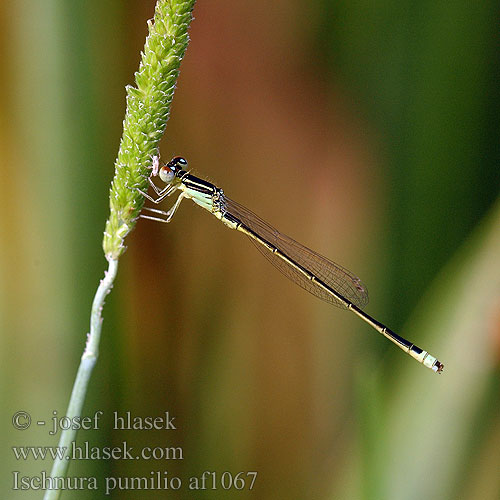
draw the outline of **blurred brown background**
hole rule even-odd
[[[165,137],[161,146],[164,161],[176,153],[187,157],[194,174],[208,179],[285,233],[356,272],[368,287],[371,299],[366,311],[443,360],[446,371],[439,377],[415,363],[353,315],[320,302],[280,275],[241,234],[231,231],[187,200],[168,227],[142,220],[127,241],[129,251],[121,258],[117,282],[106,303],[100,358],[91,382],[84,413],[105,412],[100,430],[79,433],[79,442],[94,446],[183,447],[184,460],[94,460],[72,462],[69,476],[96,477],[102,487],[106,477],[151,477],[151,471],[165,471],[184,480],[207,471],[259,472],[253,490],[175,491],[114,490],[110,498],[406,499],[435,498],[493,499],[499,497],[500,406],[498,402],[500,338],[499,77],[498,2],[327,2],[235,2],[221,0],[198,3]],[[101,247],[109,190],[125,107],[124,85],[132,84],[155,1],[66,2],[3,2],[0,7],[0,140],[2,183],[0,287],[3,498],[41,498],[41,491],[13,491],[13,470],[30,477],[50,470],[52,460],[16,460],[11,447],[55,445],[58,439],[34,424],[26,432],[12,429],[11,419],[16,410],[28,410],[34,421],[64,414],[88,328],[91,300],[106,266]],[[112,412],[146,416],[175,415],[177,431],[121,431],[112,429]],[[66,492],[62,498],[102,498],[102,490]]]

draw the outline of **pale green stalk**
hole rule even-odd
[[[135,74],[136,87],[127,86],[127,106],[122,137],[115,167],[115,173],[110,192],[110,213],[104,234],[103,247],[109,267],[95,294],[91,312],[90,331],[74,384],[66,415],[70,419],[81,415],[91,374],[97,360],[103,318],[101,314],[105,298],[112,288],[118,266],[118,259],[124,250],[124,238],[132,230],[144,202],[143,197],[136,188],[147,189],[147,179],[152,156],[158,153],[158,144],[164,132],[179,71],[179,67],[188,43],[188,28],[192,18],[192,11],[195,1],[159,0],[156,5],[154,19],[148,22],[149,32],[141,58],[139,69]],[[70,460],[66,459],[76,436],[76,430],[69,429],[61,432],[59,447],[66,449],[65,458],[55,460],[51,473],[51,478],[65,478]],[[60,497],[61,489],[46,490],[44,500],[54,500]]]

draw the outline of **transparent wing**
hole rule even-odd
[[[281,233],[245,207],[224,196],[224,206],[225,210],[239,219],[244,224],[289,257],[359,308],[363,308],[368,302],[368,292],[360,279],[348,270]],[[276,267],[286,276],[300,286],[317,297],[338,307],[346,308],[344,304],[313,281],[309,280],[302,273],[261,244],[249,237],[260,252]]]

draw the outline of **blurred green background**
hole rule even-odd
[[[99,430],[79,432],[79,443],[92,446],[183,447],[184,460],[90,460],[73,462],[68,475],[98,478],[100,492],[68,491],[63,499],[103,498],[105,477],[150,477],[153,470],[187,480],[206,471],[259,472],[253,491],[217,490],[141,491],[116,488],[109,498],[408,499],[497,499],[500,495],[500,408],[499,401],[500,317],[500,119],[498,2],[387,1],[239,2],[199,2],[162,149],[164,161],[178,153],[188,158],[193,172],[221,186],[230,197],[249,207],[282,231],[354,271],[369,286],[371,301],[365,310],[445,362],[445,372],[438,377],[410,359],[354,316],[315,299],[277,273],[243,236],[228,229],[187,201],[167,227],[142,220],[128,239],[113,292],[107,300],[100,357],[90,385],[84,414],[104,413]],[[154,1],[21,1],[0,3],[0,151],[2,200],[0,261],[2,498],[42,498],[41,491],[13,491],[13,471],[33,477],[51,469],[52,460],[16,460],[11,447],[55,445],[58,440],[35,422],[64,414],[88,328],[90,304],[106,265],[100,244],[108,209],[108,194],[125,108],[124,86],[133,82]],[[121,431],[112,428],[114,411],[144,416],[175,415],[176,431]],[[17,410],[29,411],[34,422],[27,431],[15,431],[10,421]]]

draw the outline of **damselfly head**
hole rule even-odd
[[[166,183],[171,183],[174,179],[188,164],[187,160],[184,157],[176,156],[170,160],[167,164],[163,165],[159,170],[159,176],[162,181]]]

